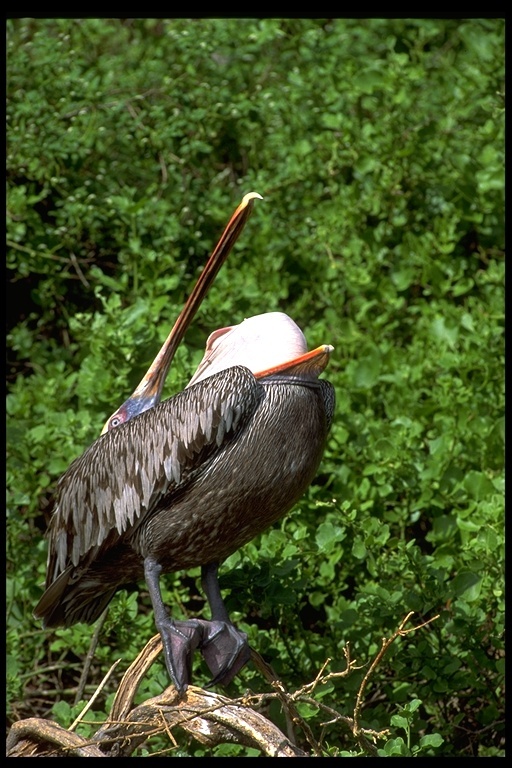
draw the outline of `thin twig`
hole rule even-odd
[[[70,260],[73,265],[78,276],[85,288],[89,289],[90,285],[83,273],[81,269],[77,259],[74,253],[70,251]]]
[[[72,724],[68,729],[69,731],[73,731],[75,728],[83,718],[94,702],[97,698],[103,688],[110,677],[112,673],[122,659],[118,659],[111,667],[100,683],[95,692],[91,698]]]
[[[363,700],[364,693],[371,676],[387,651],[397,637],[402,636],[425,626],[438,618],[438,615],[429,620],[407,630],[403,629],[405,625],[415,613],[410,611],[402,621],[397,629],[389,639],[382,638],[382,645],[377,655],[371,664],[362,681],[357,694],[353,717],[354,724],[353,727],[353,733],[356,738],[361,738],[363,734],[363,730],[360,725],[359,721]]]
[[[94,657],[95,651],[99,641],[99,637],[103,627],[107,615],[108,607],[100,617],[97,623],[95,630],[93,634],[80,679],[76,694],[74,703],[75,705],[82,699],[89,671]]]

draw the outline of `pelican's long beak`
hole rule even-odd
[[[242,231],[252,211],[255,199],[264,199],[257,192],[251,192],[245,195],[233,214],[203,270],[191,294],[168,336],[147,372],[131,396],[123,404],[106,422],[101,434],[125,422],[155,405],[160,401],[162,389],[173,357],[188,327],[216,276]]]
[[[288,376],[299,375],[308,375],[316,377],[324,370],[334,349],[332,345],[322,345],[314,349],[290,360],[272,367],[259,371],[254,374],[258,379],[281,374]]]

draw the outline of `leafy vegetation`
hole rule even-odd
[[[166,385],[167,396],[182,388],[194,370],[210,331],[264,311],[284,310],[301,325],[311,346],[329,342],[336,347],[326,374],[337,390],[336,418],[320,473],[305,498],[284,521],[228,559],[220,574],[230,613],[290,692],[314,680],[328,658],[331,674],[345,670],[345,644],[360,668],[316,688],[317,702],[352,717],[360,685],[384,638],[392,635],[410,611],[418,630],[398,637],[371,674],[360,715],[363,727],[384,733],[375,743],[381,756],[503,756],[504,750],[504,21],[495,19],[26,19],[7,20],[8,392],[7,403],[7,678],[10,721],[37,715],[69,725],[83,705],[74,700],[94,628],[82,625],[45,633],[31,617],[45,574],[44,508],[59,475],[97,437],[104,422],[139,381],[170,328],[227,219],[247,190],[264,195],[179,350]],[[122,660],[87,719],[102,720],[109,709],[117,680],[156,630],[143,584],[140,596],[123,590],[110,606],[82,698],[87,700],[114,661]],[[348,728],[309,703],[299,711],[327,756],[365,754]],[[168,577],[166,598],[176,617],[196,615],[203,607],[196,571]],[[231,685],[227,694],[266,690],[266,682],[249,664]],[[187,756],[253,754],[230,744],[211,750],[187,740],[177,753]],[[159,694],[169,682],[162,664],[150,670],[138,699]],[[286,728],[277,702],[268,708],[269,717]],[[195,681],[203,685],[208,677],[196,660]],[[309,747],[300,729],[298,743]]]

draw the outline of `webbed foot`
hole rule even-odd
[[[201,646],[205,634],[204,621],[196,619],[177,621],[170,620],[160,624],[159,629],[162,640],[166,666],[172,681],[180,694],[185,692],[191,679],[191,674],[193,653],[196,648]]]
[[[180,694],[185,692],[191,679],[192,662],[194,650],[198,647],[213,677],[206,687],[211,687],[217,684],[228,685],[250,659],[250,650],[246,633],[236,629],[231,623],[224,621],[195,619],[176,621],[170,619],[159,627],[162,639],[166,666],[173,682]]]
[[[238,630],[229,622],[214,620],[205,623],[204,636],[200,646],[201,653],[213,677],[206,687],[210,687],[217,684],[228,685],[249,660],[251,654],[246,633]]]

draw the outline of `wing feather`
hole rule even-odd
[[[203,380],[100,437],[71,465],[59,481],[55,497],[54,511],[49,527],[48,586],[67,568],[78,565],[88,554],[95,557],[102,547],[111,547],[125,533],[142,522],[163,499],[182,487],[200,473],[227,441],[234,438],[249,421],[260,400],[262,388],[248,369],[237,365]]]

